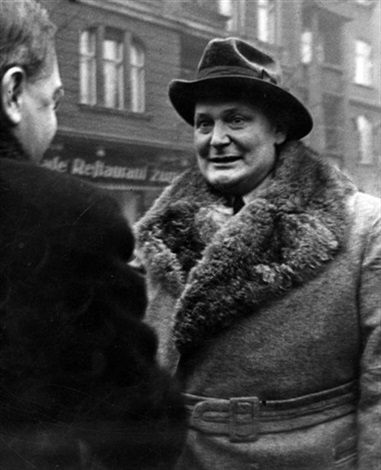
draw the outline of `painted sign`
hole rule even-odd
[[[149,165],[141,167],[133,167],[122,165],[108,164],[103,160],[99,159],[89,162],[82,158],[67,159],[63,159],[59,156],[55,156],[51,158],[44,158],[40,165],[42,166],[61,173],[65,173],[94,180],[104,180],[138,182],[146,182],[162,184],[167,184],[173,181],[176,176],[178,176],[179,172],[162,169]]]

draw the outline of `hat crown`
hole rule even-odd
[[[267,54],[257,49],[248,43],[237,38],[229,38],[225,39],[214,39],[209,42],[199,62],[196,79],[211,78],[215,75],[221,76],[225,74],[249,77],[263,80],[271,83],[280,86],[282,81],[282,74],[279,62],[275,60]]]

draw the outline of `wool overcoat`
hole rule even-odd
[[[204,181],[196,168],[191,169],[177,179],[163,194],[136,227],[139,259],[147,271],[149,302],[147,317],[160,335],[159,352],[163,363],[180,378],[187,401],[189,428],[187,443],[178,464],[178,470],[334,470],[375,470],[381,468],[381,362],[380,270],[381,266],[380,199],[359,192],[346,176],[299,142],[283,144],[270,184],[235,216],[226,214],[224,198]]]
[[[157,341],[151,329],[142,322],[146,304],[145,282],[141,276],[127,264],[135,246],[132,232],[115,201],[95,188],[80,181],[30,163],[16,141],[8,136],[0,135],[0,281],[0,468],[11,470],[93,469],[114,470],[121,468],[158,469],[169,470],[181,448],[185,429],[183,407],[180,394],[167,374],[158,367],[155,357]]]

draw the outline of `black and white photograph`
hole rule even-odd
[[[0,0],[0,470],[381,470],[381,0]]]

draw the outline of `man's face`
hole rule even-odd
[[[24,149],[31,157],[33,161],[38,162],[42,159],[44,153],[47,149],[56,133],[57,127],[56,111],[60,98],[63,93],[62,86],[57,61],[55,56],[50,58],[48,66],[41,76],[35,81],[26,80],[20,94],[20,106],[21,120],[13,129],[14,134]]]
[[[253,190],[267,176],[274,166],[276,157],[275,144],[283,143],[286,137],[284,132],[278,131],[260,109],[241,100],[231,100],[227,101],[215,100],[197,102],[195,110],[195,119],[194,140],[198,164],[201,172],[204,177],[211,185],[224,192],[234,194],[245,194]]]

